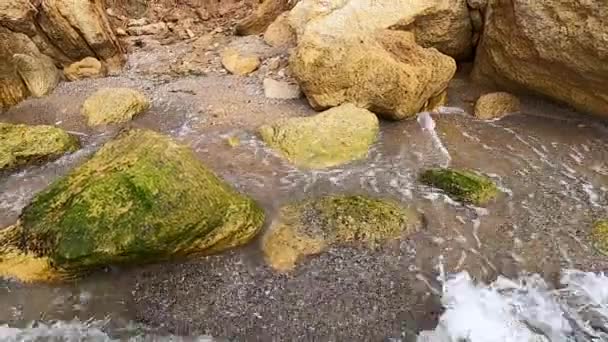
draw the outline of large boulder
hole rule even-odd
[[[265,142],[271,147],[275,149],[293,164],[305,168],[326,168],[336,166],[354,160],[367,157],[369,147],[375,142],[379,128],[379,123],[377,117],[369,111],[350,104],[344,104],[311,117],[302,117],[282,119],[272,124],[260,127],[259,132]]]
[[[147,110],[150,106],[150,102],[146,96],[138,90],[127,88],[103,88],[98,90],[88,97],[83,104],[81,111],[87,119],[89,126],[103,125],[124,123],[129,121],[135,116]]]
[[[495,0],[489,1],[485,9],[485,25],[475,61],[473,75],[477,80],[517,91],[532,91],[569,104],[580,110],[608,117],[608,7],[604,1],[564,0],[560,1]]]
[[[9,169],[37,161],[53,159],[59,157],[65,153],[75,151],[78,147],[78,140],[61,129],[56,127],[43,125],[33,126],[18,124],[0,123],[0,170]]]
[[[422,109],[429,100],[442,94],[456,70],[456,64],[454,60],[432,48],[426,49],[417,45],[412,34],[405,32],[384,30],[372,35],[362,36],[355,39],[346,39],[329,45],[324,42],[304,40],[300,41],[296,50],[290,61],[290,65],[312,107],[321,110],[348,102],[353,103],[360,107],[367,108],[389,119],[401,119],[413,116]]]
[[[20,261],[23,267],[32,266],[30,274],[38,275],[41,267],[49,270],[38,278],[62,278],[78,275],[85,271],[112,264],[137,264],[196,254],[211,254],[247,243],[263,227],[264,213],[254,201],[234,190],[199,162],[190,149],[158,133],[142,130],[131,130],[105,145],[88,161],[38,195],[23,211],[19,224],[9,233],[0,234],[0,256],[0,272],[9,272],[2,266]]]
[[[420,1],[394,1],[389,3],[373,0],[327,2],[315,0],[302,0],[290,13],[289,20],[297,35],[298,45],[290,61],[290,65],[311,105],[318,110],[350,102],[378,113],[389,119],[401,119],[414,115],[432,98],[441,94],[456,71],[456,64],[454,60],[435,49],[422,47],[416,42],[415,33],[386,29],[393,26],[414,22],[419,15],[428,15],[442,6],[448,0]]]
[[[374,248],[385,242],[396,239],[415,230],[419,222],[416,214],[398,203],[388,200],[377,199],[360,196],[330,196],[288,205],[280,209],[278,217],[272,222],[268,232],[263,238],[262,247],[267,262],[275,269],[283,272],[292,270],[299,259],[308,255],[317,254],[331,246],[351,244],[362,244]]]

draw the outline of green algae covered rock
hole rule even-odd
[[[421,182],[427,185],[438,188],[444,191],[450,196],[456,200],[477,205],[483,205],[498,195],[498,190],[493,181],[486,177],[466,170],[446,169],[432,169],[424,172],[420,177]]]
[[[110,264],[151,262],[185,255],[214,253],[247,243],[260,229],[264,221],[264,212],[253,200],[238,193],[202,165],[189,149],[158,133],[142,130],[132,130],[109,142],[87,162],[37,196],[24,210],[21,217],[20,249],[25,254],[48,258],[57,271],[72,274]]]
[[[330,196],[285,206],[280,210],[278,218],[274,220],[262,243],[262,248],[268,263],[274,268],[280,271],[288,271],[294,268],[298,259],[303,256],[320,253],[329,246],[350,243],[363,243],[372,248],[377,246],[386,241],[398,238],[404,234],[414,231],[417,227],[418,219],[414,212],[393,201],[369,198],[361,196]]]
[[[601,252],[608,255],[608,220],[600,220],[595,223],[592,228],[592,240],[596,248]]]
[[[371,145],[375,142],[379,129],[379,123],[377,117],[371,112],[365,109],[359,108],[351,104],[344,104],[311,117],[291,118],[280,120],[273,124],[262,126],[259,130],[263,140],[271,147],[277,150],[292,163],[302,168],[321,169],[336,166],[354,160],[365,158]]]
[[[47,160],[59,157],[67,152],[72,152],[78,149],[78,140],[61,129],[56,127],[43,125],[31,126],[20,124],[16,124],[0,123],[0,170],[9,169],[27,164],[35,161]]]
[[[128,88],[104,88],[97,91],[86,99],[82,107],[82,114],[87,117],[88,123],[91,126],[123,123],[131,120],[134,116],[143,112],[150,107],[150,102],[145,95],[136,90]]]

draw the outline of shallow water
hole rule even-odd
[[[137,270],[110,268],[76,283],[59,286],[24,285],[0,279],[0,301],[7,309],[0,313],[0,338],[18,340],[51,334],[79,334],[92,340],[139,336],[197,334],[237,338],[262,334],[290,339],[306,324],[313,325],[323,321],[343,322],[346,332],[319,325],[310,337],[331,335],[338,339],[361,337],[414,340],[419,332],[439,325],[435,333],[426,333],[419,341],[452,341],[467,335],[471,341],[491,341],[483,327],[491,327],[494,338],[505,330],[505,337],[495,341],[525,341],[543,334],[552,341],[605,341],[606,313],[605,277],[588,273],[608,270],[608,260],[594,249],[589,239],[589,227],[594,220],[608,215],[608,129],[601,123],[573,115],[561,107],[524,100],[525,114],[509,116],[497,121],[483,123],[453,109],[434,115],[435,131],[421,130],[416,120],[382,124],[380,137],[366,159],[323,171],[300,170],[290,165],[263,144],[251,129],[200,128],[206,111],[199,112],[189,96],[170,93],[171,84],[159,90],[146,83],[135,83],[157,95],[151,112],[135,120],[131,126],[154,129],[170,135],[192,147],[198,157],[229,182],[258,200],[272,217],[280,206],[290,201],[332,193],[360,193],[397,199],[419,212],[425,222],[421,230],[401,242],[373,252],[340,247],[303,261],[297,272],[288,278],[267,269],[256,242],[245,248],[188,263],[142,267]],[[115,130],[88,130],[75,110],[51,117],[20,115],[45,103],[30,101],[9,114],[10,121],[55,124],[80,134],[82,150],[45,165],[35,166],[0,178],[0,227],[12,224],[28,201],[51,182],[83,162],[114,134]],[[448,166],[469,168],[489,175],[501,186],[501,196],[485,208],[463,206],[438,191],[417,183],[417,175],[429,167]],[[55,97],[84,96],[88,91],[59,90]],[[336,305],[342,305],[350,317],[333,317]],[[236,135],[242,144],[232,148],[225,139]],[[310,322],[295,322],[286,318],[304,317]],[[439,277],[438,263],[450,277]],[[257,317],[263,317],[268,327],[260,328]],[[478,320],[460,321],[460,317],[478,317]],[[272,292],[273,304],[264,301]],[[256,291],[264,283],[266,291]]]

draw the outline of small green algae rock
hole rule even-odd
[[[470,171],[451,169],[431,169],[424,172],[420,177],[421,182],[427,185],[438,188],[444,191],[453,198],[459,201],[476,205],[483,205],[494,198],[498,193],[498,189],[492,180],[487,177],[480,175]]]
[[[365,109],[359,108],[352,104],[344,104],[311,117],[303,117],[282,119],[273,124],[260,127],[259,131],[262,138],[269,146],[277,150],[290,162],[302,168],[321,169],[336,166],[354,160],[365,158],[371,145],[375,142],[379,129],[379,122],[375,114]]]
[[[600,220],[595,223],[592,228],[592,232],[591,237],[595,247],[601,252],[608,255],[608,220]]]
[[[33,126],[18,124],[0,123],[0,170],[9,169],[37,161],[55,159],[67,152],[72,152],[78,149],[78,140],[61,129],[56,127],[43,125]]]
[[[87,117],[89,126],[92,126],[123,123],[131,120],[134,116],[143,112],[150,107],[150,102],[143,93],[133,89],[127,88],[103,88],[98,90],[86,99],[82,107],[82,114]]]
[[[131,130],[105,145],[88,161],[38,195],[24,210],[20,219],[21,223],[20,250],[25,254],[47,259],[58,272],[73,274],[111,264],[137,264],[193,254],[210,254],[247,243],[263,226],[265,212],[251,199],[238,193],[199,162],[189,148],[185,147],[158,133],[144,130]]]
[[[268,263],[274,268],[280,271],[288,271],[294,268],[298,259],[303,256],[320,253],[329,246],[360,242],[373,248],[384,242],[398,238],[404,234],[413,232],[417,226],[418,220],[414,212],[391,200],[369,198],[362,196],[329,196],[318,199],[305,201],[285,206],[280,211],[263,240],[262,248]]]

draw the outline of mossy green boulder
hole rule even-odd
[[[0,170],[9,169],[37,161],[50,160],[59,157],[67,152],[72,152],[78,149],[78,140],[61,129],[56,127],[43,125],[32,126],[20,124],[16,124],[0,123]]]
[[[22,213],[19,248],[24,254],[48,258],[57,272],[73,274],[111,264],[136,264],[195,254],[210,254],[247,243],[263,227],[264,211],[251,199],[238,193],[199,162],[189,148],[176,143],[169,138],[155,132],[143,130],[131,130],[105,145],[88,161],[35,197]]]
[[[452,198],[459,201],[476,205],[483,205],[496,197],[499,191],[493,181],[487,177],[467,170],[445,169],[431,169],[424,172],[420,177],[421,182],[427,185],[441,189]]]
[[[139,91],[128,88],[103,88],[98,90],[86,99],[82,107],[82,114],[87,117],[89,127],[93,126],[123,123],[129,121],[135,116],[147,110],[150,106],[150,102],[144,94]]]
[[[602,220],[595,222],[592,228],[592,233],[591,235],[594,246],[601,252],[608,255],[608,219],[606,220]]]
[[[407,233],[413,232],[418,226],[419,221],[417,215],[412,211],[391,200],[370,198],[362,196],[329,196],[318,199],[305,201],[289,205],[281,208],[278,216],[273,222],[262,242],[262,248],[267,262],[275,269],[281,271],[288,271],[294,268],[298,259],[304,256],[319,253],[330,246],[358,242],[373,248],[384,242],[398,238]]]
[[[371,112],[365,109],[359,108],[351,104],[344,104],[311,117],[303,117],[282,119],[270,125],[264,125],[259,130],[262,139],[271,147],[275,149],[288,160],[292,163],[302,168],[319,169],[333,167],[354,160],[361,159],[367,156],[369,147],[375,142],[379,129],[379,123],[377,117]]]

